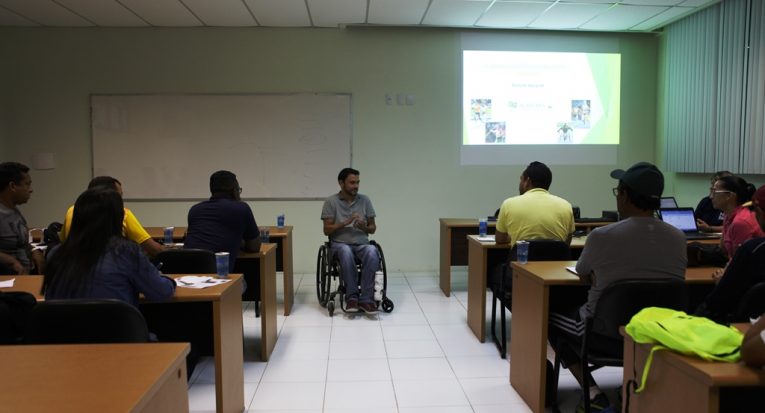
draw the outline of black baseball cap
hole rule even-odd
[[[617,179],[633,190],[637,194],[657,199],[661,197],[664,187],[664,178],[662,172],[653,164],[646,162],[640,162],[635,164],[625,171],[621,169],[614,170],[609,174],[612,178]]]

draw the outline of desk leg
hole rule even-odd
[[[478,243],[472,242],[468,242],[468,293],[467,314],[468,324],[480,342],[484,342],[486,333],[486,299],[487,277],[487,259],[488,249],[481,247]]]
[[[445,295],[446,297],[450,296],[450,285],[451,279],[450,275],[451,261],[451,230],[445,223],[440,223],[440,269],[439,273],[440,281],[439,279],[440,287]]]
[[[284,310],[284,315],[287,316],[290,314],[294,299],[293,272],[293,262],[292,239],[291,233],[290,233],[282,240],[282,260],[283,278]]]
[[[513,274],[513,306],[511,326],[510,355],[511,364],[510,373],[510,382],[513,387],[529,406],[532,411],[538,413],[545,411],[545,388],[547,341],[547,329],[549,305],[549,288],[539,281],[535,282],[522,270],[514,269]]]
[[[276,343],[277,335],[276,300],[276,284],[275,275],[276,271],[275,258],[275,254],[268,254],[259,260],[260,270],[261,313],[261,361],[268,361]]]
[[[213,318],[216,376],[216,411],[225,413],[232,412],[242,412],[244,408],[243,351],[243,335],[242,328],[243,324],[241,297],[241,282],[229,289],[226,294],[221,296],[220,300],[213,303]]]

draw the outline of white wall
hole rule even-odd
[[[43,225],[60,218],[91,177],[89,93],[228,93],[297,92],[348,92],[353,94],[353,166],[361,170],[361,191],[371,196],[378,213],[378,239],[384,247],[389,268],[407,270],[435,270],[438,260],[438,217],[481,217],[493,212],[505,197],[516,194],[521,167],[460,167],[459,161],[461,78],[459,31],[435,29],[154,29],[0,29],[0,54],[14,62],[0,82],[8,89],[9,103],[13,108],[8,127],[9,138],[0,158],[29,162],[32,152],[54,152],[58,166],[54,171],[33,171],[35,195],[22,209],[31,225]],[[616,36],[622,52],[622,142],[618,151],[618,167],[624,167],[641,160],[653,161],[656,148],[656,71],[657,39],[651,35],[567,33],[580,37]],[[321,201],[293,202],[252,202],[258,223],[273,224],[278,213],[285,212],[288,224],[295,225],[295,267],[300,272],[314,272],[316,250],[322,241],[320,215]],[[553,191],[581,207],[584,216],[598,216],[603,209],[614,209],[611,189],[616,183],[607,174],[616,165],[599,167],[577,166],[553,167]],[[184,225],[189,202],[134,202],[129,205],[145,226]],[[415,106],[385,105],[385,93],[403,93],[415,95]],[[135,152],[124,156],[138,156],[152,148],[135,147]],[[557,33],[540,32],[539,36],[561,36]]]

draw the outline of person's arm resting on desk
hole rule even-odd
[[[25,274],[26,270],[20,262],[14,257],[8,254],[0,252],[0,261],[12,271],[16,274]]]
[[[765,330],[765,317],[761,316],[757,322],[748,330],[744,336],[741,349],[742,360],[747,364],[754,367],[762,367],[765,363],[765,337],[763,337],[763,330]]]
[[[504,244],[509,243],[511,242],[511,238],[509,234],[498,230],[495,233],[495,242],[498,244]]]
[[[259,236],[249,240],[243,240],[242,243],[242,247],[241,245],[242,250],[249,252],[259,252],[261,247],[261,240]]]

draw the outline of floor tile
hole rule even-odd
[[[399,407],[447,406],[459,406],[468,405],[469,403],[460,385],[456,379],[446,379],[448,380],[406,381],[393,381]]]
[[[384,358],[375,358],[371,359],[331,359],[328,364],[327,379],[328,382],[337,381],[377,381],[390,380],[391,376],[389,364],[388,360]]]
[[[271,409],[275,410],[284,409],[320,409],[323,407],[325,383],[321,382],[262,382],[258,387],[253,399],[249,406],[250,411],[256,407],[259,409]]]
[[[326,382],[326,392],[324,405],[325,409],[352,409],[356,408],[360,411],[366,411],[367,406],[378,408],[396,408],[396,399],[394,395],[392,384],[389,380],[384,381],[362,381]]]
[[[435,357],[443,357],[444,353],[439,344],[436,340],[404,340],[402,341],[389,341],[385,342],[388,358],[392,359],[397,358]]]
[[[262,378],[262,382],[324,382],[326,379],[328,359],[297,360],[291,359],[285,360],[278,360],[269,362]]]
[[[390,365],[390,370],[394,381],[417,380],[452,379],[455,377],[454,373],[446,358],[410,358],[392,359],[389,361]]]

